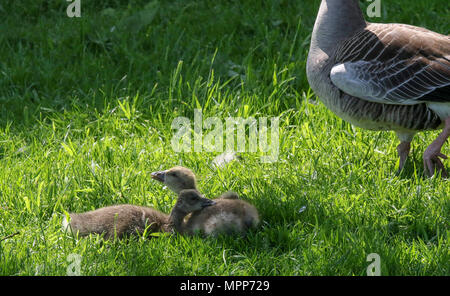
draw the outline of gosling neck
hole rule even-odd
[[[169,216],[169,227],[170,227],[176,231],[181,233],[182,231],[183,233],[183,227],[184,217],[189,214],[188,213],[181,209],[175,205],[175,206],[172,210]]]

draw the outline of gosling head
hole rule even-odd
[[[215,202],[202,196],[197,190],[193,189],[189,189],[185,190],[181,190],[178,197],[175,207],[185,213],[189,213],[200,210],[206,207],[211,206],[215,204]]]
[[[168,170],[162,171],[153,172],[151,175],[152,178],[167,185],[171,190],[178,194],[179,194],[181,190],[188,189],[196,189],[196,178],[194,174],[190,169],[181,166],[177,166]]]

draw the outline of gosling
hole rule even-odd
[[[259,223],[259,217],[257,209],[252,205],[242,200],[237,199],[237,194],[233,192],[227,192],[215,200],[215,204],[186,216],[185,221],[185,225],[182,232],[190,234],[199,232],[208,235],[228,234],[235,233],[245,234],[251,228],[256,227]],[[177,193],[184,189],[197,189],[195,176],[192,171],[186,168],[178,166],[165,171],[159,171],[151,174],[152,178],[165,184],[168,188]]]
[[[149,233],[160,232],[179,232],[183,234],[185,226],[183,222],[184,217],[192,212],[197,211],[214,204],[214,201],[203,197],[197,190],[182,190],[170,215],[167,215],[152,208],[145,207],[126,204],[104,207],[90,212],[75,214],[70,214],[70,223],[64,217],[63,224],[63,228],[81,236],[86,236],[90,234],[104,234],[104,239],[121,238],[132,235],[143,234],[145,230]]]
[[[109,206],[83,213],[70,213],[70,222],[64,217],[63,221],[63,230],[70,231],[75,235],[84,236],[91,234],[104,234],[105,239],[121,238],[128,235],[143,234],[147,229],[147,233],[162,232],[169,232],[168,223],[169,216],[152,208],[126,204],[122,204]]]
[[[188,189],[193,189],[198,190],[197,187],[196,177],[194,173],[189,169],[181,166],[177,166],[167,170],[163,171],[159,171],[151,173],[151,177],[156,180],[163,183],[170,189],[177,194],[179,194],[181,190]],[[219,199],[238,199],[239,197],[237,193],[232,191],[228,191],[216,198]]]
[[[177,201],[170,214],[168,218],[168,228],[179,233],[190,233],[184,220],[185,217],[192,212],[201,211],[207,207],[213,206],[216,202],[212,200],[206,198],[201,195],[200,192],[194,189],[180,190]]]

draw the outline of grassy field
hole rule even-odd
[[[186,1],[130,0],[81,1],[81,18],[69,18],[66,14],[67,1],[24,0],[1,2],[0,39],[0,238],[19,233],[0,242],[0,275],[66,275],[72,253],[81,256],[81,275],[366,275],[369,253],[379,253],[382,275],[450,275],[450,188],[448,180],[423,177],[422,153],[438,132],[423,132],[414,139],[412,154],[402,174],[396,175],[398,141],[393,133],[367,131],[351,126],[327,110],[310,89],[306,79],[305,68],[310,36],[319,1],[226,1],[216,0]],[[193,169],[199,178],[199,188],[206,196],[213,197],[227,190],[234,190],[260,210],[262,226],[244,238],[229,237],[207,238],[163,235],[153,239],[105,242],[95,236],[77,239],[61,232],[61,217],[66,212],[81,212],[113,204],[128,203],[149,206],[168,213],[175,202],[175,195],[150,178],[151,171],[169,168],[180,164]],[[171,145],[173,120],[181,115],[193,120],[195,109],[202,109],[203,117],[217,117],[224,121],[228,117],[279,117],[279,156],[274,163],[261,163],[261,153],[241,153],[242,159],[217,170],[211,163],[218,152],[175,152]],[[411,0],[404,2],[382,1],[382,16],[370,21],[410,23],[450,35],[448,0]],[[442,153],[450,155],[450,147],[447,143]]]

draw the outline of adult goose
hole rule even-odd
[[[346,121],[362,128],[373,130],[394,130],[401,142],[397,148],[400,159],[399,170],[403,168],[410,150],[410,144],[416,132],[426,130],[443,129],[439,136],[428,146],[423,155],[425,171],[428,175],[432,175],[437,171],[441,171],[442,176],[447,177],[447,173],[440,158],[447,159],[441,149],[450,134],[450,37],[423,28],[402,24],[379,24],[366,22],[357,0],[322,0],[313,31],[307,65],[307,76],[311,87],[327,108]]]

